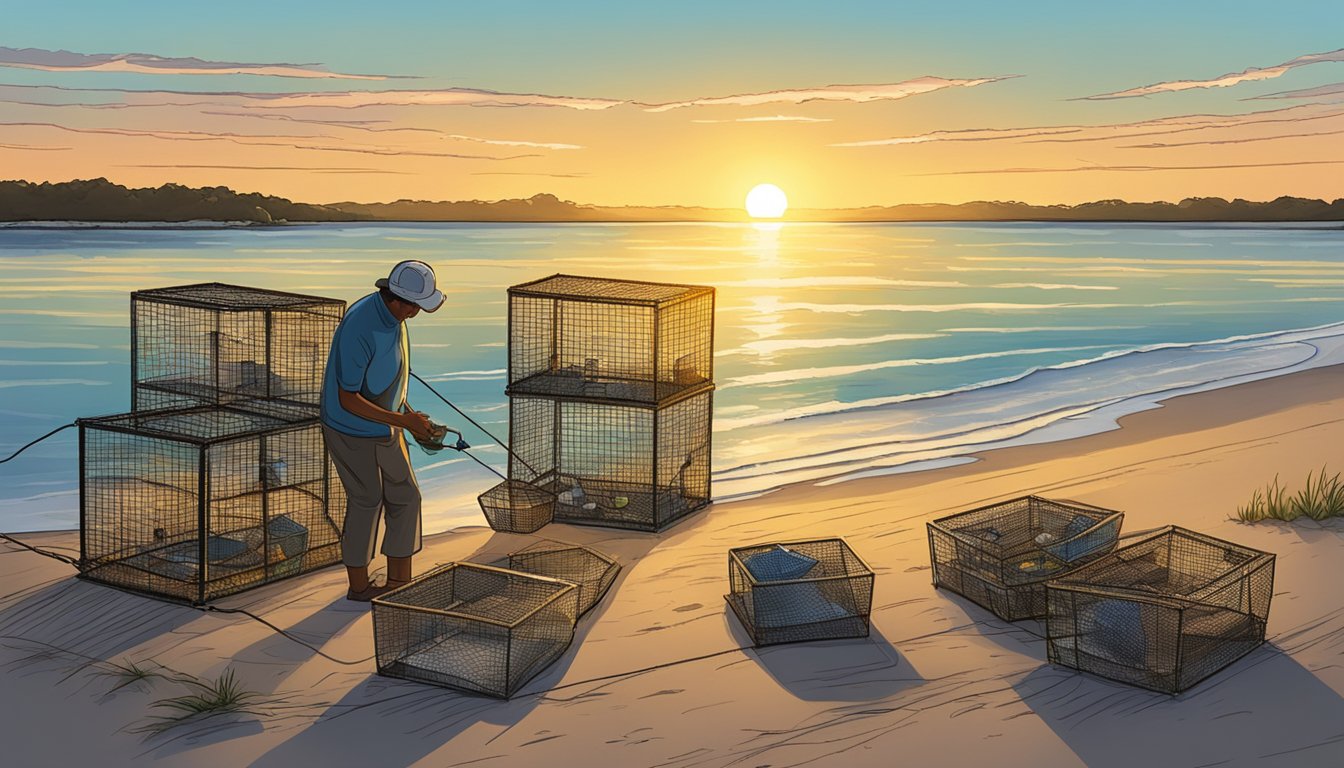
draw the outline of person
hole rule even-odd
[[[412,575],[412,556],[421,549],[421,495],[409,458],[404,430],[421,440],[430,439],[433,427],[427,416],[407,405],[407,389],[410,367],[406,322],[423,311],[435,312],[445,301],[432,268],[424,262],[409,260],[395,264],[387,278],[375,281],[378,290],[351,304],[334,333],[319,401],[325,442],[347,496],[341,554],[349,579],[348,600],[365,601],[410,582]],[[368,577],[381,517],[386,517],[387,529],[381,549],[388,562],[386,583],[376,585]]]

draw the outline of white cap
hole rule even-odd
[[[375,281],[376,287],[389,289],[394,295],[406,301],[416,304],[428,312],[435,312],[442,304],[445,298],[444,294],[436,288],[436,278],[433,269],[426,263],[415,260],[407,260],[396,264],[387,278]]]

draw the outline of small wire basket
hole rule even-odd
[[[553,521],[555,508],[556,495],[520,480],[507,480],[489,489],[477,498],[490,527],[497,532],[532,533]]]

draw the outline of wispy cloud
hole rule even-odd
[[[897,146],[941,142],[980,142],[1019,141],[1025,143],[1062,143],[1101,142],[1211,130],[1239,129],[1253,126],[1284,125],[1344,117],[1344,112],[1315,105],[1302,105],[1293,107],[1253,112],[1237,115],[1185,115],[1118,124],[1042,126],[1011,128],[985,128],[937,131],[907,136],[836,143],[832,147],[864,147]]]
[[[1192,141],[1182,142],[1156,142],[1143,144],[1121,145],[1120,148],[1131,149],[1159,149],[1195,146],[1210,146],[1253,143],[1288,139],[1307,138],[1344,134],[1344,129],[1338,130],[1301,133],[1291,133],[1266,136],[1237,138],[1217,140]]]
[[[252,119],[277,120],[299,124],[316,125],[333,128],[383,134],[402,133],[415,133],[428,134],[448,139],[499,146],[511,146],[560,150],[575,150],[585,148],[580,145],[565,143],[487,138],[451,133],[432,128],[413,126],[385,126],[386,120],[370,121],[331,120],[325,119],[307,119],[285,114],[234,112],[203,110],[201,114]]]
[[[768,116],[747,117],[732,119],[696,119],[690,122],[704,124],[727,123],[745,123],[778,122],[823,123],[833,121],[829,118],[817,118],[801,116],[774,115]]]
[[[34,145],[13,144],[0,143],[0,149],[20,151],[65,151],[73,148],[66,146]]]
[[[685,101],[644,105],[647,112],[661,112],[692,106],[716,106],[720,105],[751,106],[775,103],[788,103],[799,104],[814,101],[831,101],[864,102],[901,99],[911,96],[954,87],[971,87],[1004,80],[1014,76],[1008,76],[973,79],[954,79],[926,76],[901,82],[888,84],[842,85],[831,85],[812,88],[786,89],[765,92],[701,98]]]
[[[86,54],[62,50],[53,51],[44,49],[0,47],[0,67],[8,67],[57,72],[92,71],[166,75],[227,75],[240,74],[292,78],[372,80],[383,80],[399,76],[339,73],[329,71],[315,64],[221,62],[188,57],[166,57],[142,53]]]
[[[1050,168],[1029,167],[1013,168],[980,169],[913,174],[911,176],[945,176],[1003,174],[1072,173],[1099,172],[1146,172],[1212,170],[1227,170],[1253,168],[1288,167],[1330,165],[1344,165],[1344,160],[1314,160],[1308,161],[1232,164],[1154,166],[1148,165],[1104,165]]]
[[[219,141],[248,146],[278,147],[307,151],[338,152],[393,157],[424,157],[481,160],[509,160],[540,156],[536,154],[520,154],[501,156],[442,152],[400,147],[364,146],[342,143],[331,143],[333,137],[322,136],[268,135],[197,131],[162,131],[110,128],[79,128],[51,122],[0,122],[0,128],[29,128],[48,129],[78,134],[96,134],[170,141],[202,142]]]
[[[1086,100],[1103,100],[1139,97],[1160,93],[1197,89],[1230,87],[1245,82],[1264,80],[1277,78],[1296,68],[1313,64],[1328,62],[1344,62],[1344,48],[1329,52],[1303,55],[1277,65],[1261,68],[1251,67],[1240,72],[1225,74],[1211,79],[1167,81],[1115,92],[1082,97]]]
[[[303,107],[353,109],[365,107],[467,106],[478,107],[564,107],[579,110],[601,110],[627,103],[619,100],[595,98],[500,92],[479,89],[455,88],[429,90],[305,91],[276,93],[233,91],[140,90],[105,88],[73,88],[57,86],[32,86],[0,84],[0,95],[21,94],[28,97],[59,96],[60,101],[40,102],[24,99],[25,103],[49,106],[67,106],[70,99],[80,99],[78,106],[88,108],[123,109],[133,107],[184,107],[213,106],[244,110],[264,110],[270,108],[299,108]],[[95,103],[92,95],[116,98],[114,103]],[[343,121],[349,123],[372,121]]]
[[[934,142],[977,142],[1027,138],[1079,132],[1085,128],[1070,126],[1062,126],[1050,128],[969,129],[957,130],[943,130],[909,136],[847,142],[831,144],[832,147],[864,147],[906,145]]]
[[[1339,97],[1344,95],[1344,83],[1335,83],[1306,89],[1302,89],[1279,92],[1252,97],[1252,99],[1311,99]]]
[[[603,110],[625,103],[619,100],[597,98],[511,93],[465,88],[451,88],[432,90],[401,90],[280,93],[276,94],[254,93],[241,94],[246,100],[243,106],[256,106],[286,108],[302,107],[357,108],[376,106],[467,106],[490,107],[561,107],[579,110]]]
[[[214,165],[206,164],[128,164],[115,166],[122,168],[184,169],[234,170],[255,171],[300,171],[318,173],[347,174],[371,174],[410,175],[409,172],[397,171],[382,169],[366,168],[291,166],[227,165],[221,164]]]

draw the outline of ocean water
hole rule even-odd
[[[1143,409],[1162,397],[1344,361],[1344,230],[1337,226],[994,224],[378,224],[297,226],[269,229],[0,229],[0,456],[74,418],[129,410],[129,291],[177,284],[220,281],[356,300],[399,259],[418,258],[435,265],[449,300],[442,311],[412,320],[413,369],[493,432],[506,436],[506,287],[557,272],[716,285],[714,495],[723,502],[754,496],[793,482],[826,482],[954,463],[985,447],[1061,438],[1108,429],[1118,415]],[[0,467],[0,531],[74,528],[78,515],[77,442],[69,429]],[[474,497],[498,479],[462,455],[415,455],[433,531],[481,521]],[[504,453],[413,382],[411,403],[465,433],[475,455],[502,469]]]

